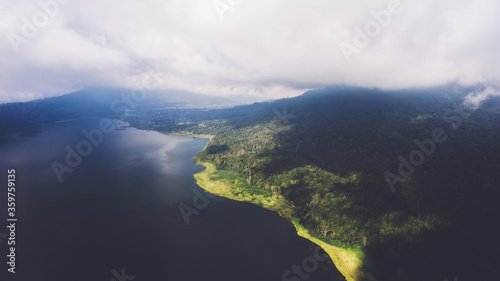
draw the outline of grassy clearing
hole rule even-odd
[[[361,251],[356,251],[333,246],[318,239],[310,235],[307,229],[300,224],[297,219],[292,216],[292,211],[288,202],[282,197],[264,190],[253,188],[242,178],[235,172],[216,170],[214,163],[201,160],[199,157],[195,157],[195,163],[205,166],[205,170],[194,175],[198,185],[202,188],[216,195],[239,201],[249,202],[267,209],[278,212],[281,216],[291,221],[294,225],[297,231],[298,235],[307,239],[320,246],[329,256],[343,276],[349,281],[356,281],[375,280],[372,276],[363,272],[362,267],[364,256]]]
[[[299,236],[303,237],[309,240],[318,245],[328,254],[335,265],[341,274],[349,281],[373,281],[377,280],[369,274],[363,271],[362,267],[364,255],[361,251],[356,251],[348,249],[345,249],[331,245],[320,240],[310,235],[306,228],[299,224],[298,220],[295,219],[291,220],[295,227]]]
[[[253,190],[248,188],[248,184],[234,172],[216,170],[215,165],[209,162],[197,160],[196,163],[207,167],[204,171],[194,175],[199,186],[213,194],[235,200],[240,201],[249,202],[267,209],[279,212],[282,216],[286,216],[290,217],[291,212],[285,205],[285,200],[276,196],[272,197],[271,192],[264,192],[260,190]]]

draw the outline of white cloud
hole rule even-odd
[[[15,53],[7,36],[11,32],[22,35],[23,17],[32,20],[35,13],[42,11],[36,0],[6,1],[0,8],[0,102],[30,99],[63,94],[84,86],[107,86],[140,87],[144,76],[152,72],[162,81],[155,86],[163,88],[174,88],[215,95],[250,94],[273,98],[297,95],[308,89],[323,85],[342,84],[387,88],[426,87],[457,81],[470,85],[479,82],[482,77],[491,76],[493,81],[500,81],[500,56],[498,52],[500,45],[500,2],[496,0],[475,1],[471,0],[415,1],[401,0],[402,12],[392,16],[389,24],[370,40],[370,44],[354,55],[349,64],[339,46],[343,42],[353,44],[356,26],[362,29],[374,19],[371,12],[386,9],[391,0],[362,0],[349,2],[344,0],[276,1],[255,0],[243,2],[224,14],[224,21],[220,20],[211,0],[169,0],[119,1],[73,0],[59,7],[58,12],[38,32],[34,38],[19,46],[19,52]]]
[[[476,109],[480,108],[483,103],[488,99],[495,96],[500,96],[500,92],[498,91],[493,87],[487,87],[487,88],[479,92],[471,92],[470,94],[466,96],[464,103],[464,105],[472,109]]]

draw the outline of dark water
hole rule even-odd
[[[128,128],[105,134],[101,144],[93,147],[92,151],[72,173],[63,174],[63,183],[59,182],[51,166],[53,160],[65,164],[66,145],[76,149],[76,145],[85,138],[80,131],[98,128],[99,118],[52,124],[40,127],[35,131],[13,134],[0,139],[0,195],[1,233],[6,233],[7,168],[15,168],[17,180],[17,261],[15,275],[8,273],[6,264],[7,244],[5,239],[0,238],[0,280],[85,281],[131,280],[140,281],[170,280],[265,281],[282,280],[282,274],[312,255],[315,247],[311,242],[297,236],[292,225],[274,213],[252,205],[221,198],[209,199],[209,205],[191,218],[190,225],[186,224],[178,208],[180,202],[193,207],[193,188],[197,188],[193,175],[204,168],[192,163],[193,156],[203,149],[208,140],[171,136]],[[330,260],[319,263],[319,268],[306,275],[308,280],[344,280]],[[298,281],[307,279],[290,274],[287,280]],[[111,270],[116,270],[120,277],[115,277]],[[123,267],[126,276],[121,276]]]

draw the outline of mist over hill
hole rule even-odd
[[[159,90],[125,89],[115,88],[94,88],[82,90],[66,95],[21,103],[9,103],[0,105],[0,134],[14,130],[26,129],[39,124],[63,120],[105,116],[109,117],[120,118],[126,115],[135,115],[146,116],[155,115],[157,111],[164,113],[174,110],[181,111],[187,109],[205,110],[213,108],[222,108],[251,102],[255,100],[249,97],[240,97],[226,98],[202,95],[183,91],[169,90],[171,91]]]

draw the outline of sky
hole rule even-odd
[[[307,1],[289,0],[264,1],[260,0],[163,0],[121,1],[73,0],[1,0],[0,5],[0,103],[26,101],[65,94],[87,87],[114,87],[187,90],[191,92],[218,96],[247,95],[269,99],[296,96],[307,90],[338,84],[386,89],[421,88],[456,82],[465,85],[480,83],[497,86],[500,79],[500,1],[496,0],[375,0],[311,0]]]

